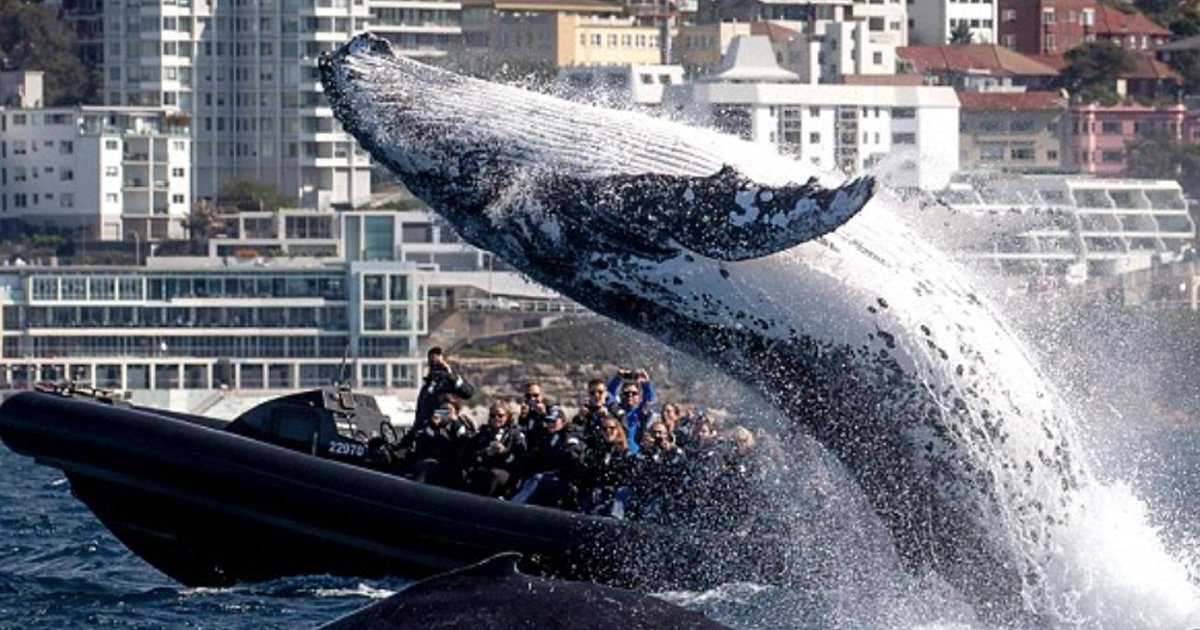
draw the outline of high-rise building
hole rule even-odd
[[[368,27],[371,17],[370,7],[362,0],[171,0],[149,3],[138,0],[111,0],[103,5],[104,63],[104,99],[108,105],[176,107],[191,119],[195,197],[213,197],[224,182],[247,178],[272,185],[303,206],[325,207],[362,203],[370,194],[370,159],[336,123],[322,93],[316,62],[320,55]]]

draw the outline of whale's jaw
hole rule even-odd
[[[361,36],[321,61],[323,79],[335,113],[350,132],[474,245],[493,251],[526,274],[588,307],[720,367],[764,395],[778,410],[782,430],[810,432],[845,465],[890,530],[899,555],[914,572],[935,571],[975,603],[983,617],[1026,622],[1042,596],[1041,568],[1073,506],[1072,491],[1086,476],[1073,454],[1071,431],[1057,400],[1023,350],[944,260],[883,210],[848,223],[875,191],[870,179],[827,188],[756,181],[762,162],[779,163],[779,157],[739,158],[740,144],[656,120],[590,108],[444,73],[397,59],[369,36]],[[484,96],[499,99],[489,119],[468,125],[462,113]],[[814,202],[807,215],[797,202],[771,207],[783,193]],[[705,187],[711,204],[696,204],[695,191]],[[438,133],[418,132],[425,117]],[[719,219],[692,231],[705,215]]]

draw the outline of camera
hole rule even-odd
[[[637,374],[635,370],[623,369],[618,370],[618,376],[623,379],[628,380],[636,378]]]

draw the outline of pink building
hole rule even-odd
[[[1067,140],[1067,158],[1071,166],[1077,167],[1080,171],[1103,176],[1118,177],[1126,174],[1126,142],[1142,136],[1154,135],[1192,142],[1200,130],[1200,124],[1195,113],[1190,115],[1183,104],[1155,106],[1125,105],[1107,106],[1092,104],[1073,104],[1070,111],[1072,123]]]

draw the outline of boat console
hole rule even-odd
[[[376,468],[387,468],[392,463],[398,438],[390,419],[382,412],[373,396],[354,392],[346,386],[329,386],[279,397],[260,404],[243,413],[227,426],[229,432],[308,454]]]

